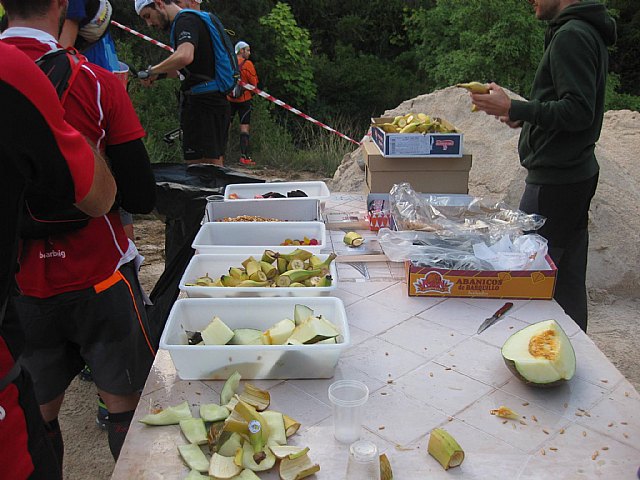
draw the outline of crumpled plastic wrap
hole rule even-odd
[[[378,241],[389,260],[396,262],[408,260],[418,266],[457,270],[536,270],[549,268],[545,259],[548,250],[546,239],[537,234],[519,235],[512,241],[508,235],[504,235],[498,242],[490,242],[489,236],[478,232],[471,232],[454,236],[444,236],[439,232],[405,231],[394,231],[384,227],[378,233]]]
[[[503,203],[472,197],[470,201],[460,202],[460,196],[433,195],[423,196],[415,192],[408,183],[394,185],[390,193],[391,210],[398,232],[383,227],[378,234],[378,241],[389,260],[398,262],[409,260],[417,265],[459,270],[521,270],[546,268],[547,240],[536,234],[522,235],[539,229],[546,219],[538,215],[530,215],[518,210],[513,210]]]
[[[396,184],[391,190],[390,195],[391,213],[397,226],[398,230],[411,230],[431,232],[438,232],[442,235],[452,237],[476,232],[488,236],[492,244],[505,235],[509,235],[512,239],[526,232],[536,231],[543,226],[546,219],[539,215],[531,215],[518,210],[512,210],[506,204],[478,197],[472,197],[471,201],[462,205],[456,204],[457,197],[442,195],[423,196],[413,190],[409,183]]]

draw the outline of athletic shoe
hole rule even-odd
[[[96,422],[99,428],[103,430],[107,430],[107,423],[109,419],[109,413],[105,404],[99,395],[98,397],[98,409],[96,418]]]
[[[84,365],[86,366],[83,368],[79,374],[80,379],[84,381],[91,382],[93,381],[91,370],[88,366]]]
[[[256,165],[256,161],[255,163],[249,156],[241,156],[239,162],[241,164],[249,166],[253,166]]]

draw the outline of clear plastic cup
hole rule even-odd
[[[349,453],[350,451],[346,476],[346,480],[380,480],[380,462],[377,447],[373,442],[366,440],[359,440],[350,445]]]
[[[353,380],[339,380],[330,385],[328,395],[333,407],[334,436],[339,442],[351,444],[360,438],[364,406],[368,399],[369,393],[368,387],[364,383]]]

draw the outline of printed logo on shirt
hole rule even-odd
[[[45,252],[39,252],[39,258],[42,259],[53,258],[58,257],[62,259],[66,259],[66,252],[62,250],[51,250],[53,251]]]
[[[191,40],[192,38],[191,32],[187,31],[183,31],[179,33],[178,38],[178,42],[180,42],[186,40]]]

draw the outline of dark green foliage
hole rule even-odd
[[[408,34],[418,54],[420,67],[426,74],[432,85],[439,88],[462,82],[476,81],[485,82],[494,81],[522,95],[527,96],[543,47],[543,25],[535,19],[529,5],[521,0],[477,0],[465,2],[454,0],[438,0],[435,8],[414,10],[407,18]]]

